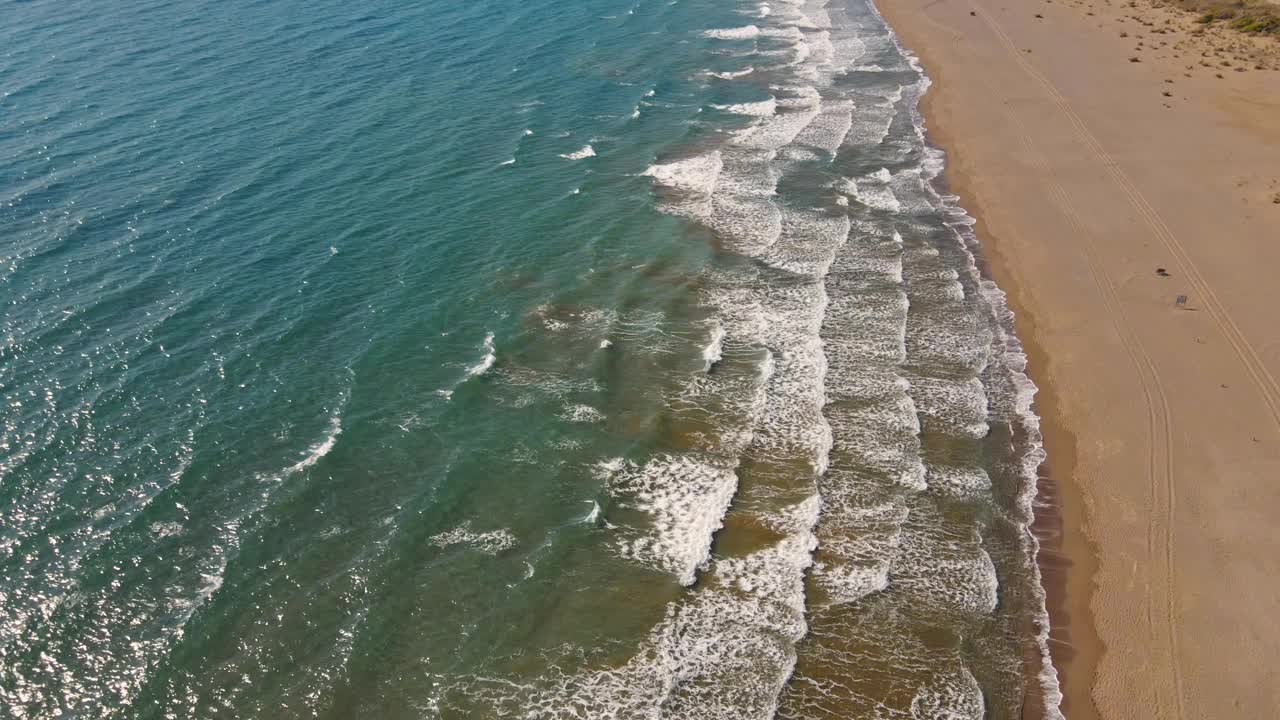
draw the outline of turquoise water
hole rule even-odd
[[[310,3],[125,1],[9,4],[0,13],[0,418],[0,702],[6,717],[537,718],[1013,718],[1057,709],[1030,518],[1040,440],[1020,351],[999,291],[977,271],[971,222],[936,183],[943,156],[923,141],[916,105],[929,80],[863,0],[756,3],[721,0]]]

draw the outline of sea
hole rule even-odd
[[[1061,717],[1033,527],[1042,450],[1025,357],[1003,294],[987,275],[972,220],[944,186],[945,153],[929,144],[918,105],[931,80],[869,0],[312,0],[29,0],[0,7],[0,717],[16,719],[77,718],[965,719]]]

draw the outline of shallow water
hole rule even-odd
[[[937,184],[944,157],[925,143],[916,105],[929,80],[862,0],[755,3],[700,0],[569,3],[318,3],[305,12],[254,1],[161,3],[131,0],[108,11],[93,3],[10,5],[0,26],[0,214],[3,218],[0,492],[0,701],[17,717],[368,717],[1015,718],[1057,698],[1030,532],[1040,440],[1022,355],[1000,292],[976,270],[971,222]]]

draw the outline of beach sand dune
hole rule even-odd
[[[925,101],[932,139],[949,153],[948,181],[975,215],[995,279],[1008,290],[1030,353],[1047,432],[1048,476],[1061,512],[1040,529],[1062,528],[1045,553],[1058,665],[1063,674],[1067,717],[1144,718],[1276,717],[1280,693],[1280,534],[1274,530],[1280,503],[1280,83],[1275,43],[1196,24],[1194,16],[1145,3],[976,0],[879,0],[882,10],[937,83]]]

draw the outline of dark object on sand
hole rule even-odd
[[[1187,302],[1187,295],[1178,295],[1176,299],[1176,305],[1180,307],[1185,306]]]
[[[1157,267],[1155,273],[1162,277],[1169,277],[1170,275],[1166,269],[1162,267]]]
[[[977,13],[974,11],[970,11],[970,16],[976,16]]]

